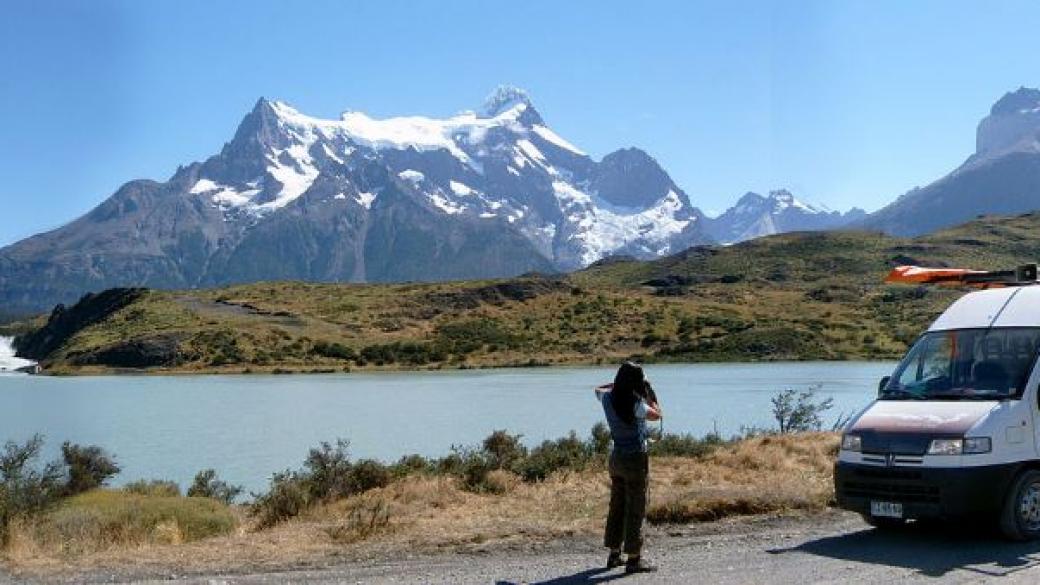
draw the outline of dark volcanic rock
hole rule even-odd
[[[14,345],[19,357],[41,361],[45,359],[79,331],[101,321],[140,298],[148,290],[141,288],[114,288],[95,294],[89,293],[85,295],[72,307],[68,308],[60,304],[55,307],[46,325],[38,330],[15,338]]]
[[[546,279],[530,279],[509,281],[481,287],[464,289],[457,291],[441,293],[431,293],[427,298],[432,304],[451,309],[475,309],[483,303],[498,305],[511,301],[516,302],[527,301],[548,293],[569,291],[571,287],[562,280]]]
[[[182,336],[177,334],[162,334],[151,337],[121,342],[94,351],[70,355],[70,362],[75,365],[101,365],[120,368],[140,368],[170,366],[175,365],[180,361],[179,344]]]

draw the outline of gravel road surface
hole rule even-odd
[[[547,585],[602,583],[617,580],[628,584],[719,584],[902,583],[969,583],[990,582],[1006,584],[1040,583],[1040,543],[1010,543],[972,527],[916,527],[892,533],[873,530],[854,515],[836,512],[817,517],[797,519],[767,519],[685,527],[663,532],[653,531],[648,543],[648,558],[660,565],[660,572],[652,575],[625,576],[620,570],[604,571],[600,567],[606,556],[592,539],[570,539],[522,549],[503,549],[348,564],[271,573],[187,576],[168,574],[143,574],[99,573],[68,576],[63,582],[169,582],[222,585],[294,583],[439,584]],[[0,583],[20,582],[9,576],[0,576]]]

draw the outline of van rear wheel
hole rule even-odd
[[[1000,529],[1004,536],[1009,539],[1019,541],[1034,540],[1040,538],[1040,471],[1032,470],[1026,470],[1019,475],[1011,485],[1006,495],[1000,520]]]

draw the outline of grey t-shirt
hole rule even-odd
[[[613,407],[610,391],[601,391],[597,389],[596,396],[603,408],[608,425],[610,429],[613,442],[613,452],[618,453],[645,453],[647,449],[648,428],[646,422],[647,412],[647,405],[642,399],[638,400],[635,406],[635,424],[625,422],[618,416]]]

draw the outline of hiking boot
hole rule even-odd
[[[630,557],[625,564],[625,573],[629,574],[636,573],[646,573],[655,572],[658,570],[656,566],[648,564],[647,562],[640,557]]]
[[[611,552],[608,557],[606,565],[606,569],[613,569],[621,566],[624,564],[622,560],[620,552]]]

